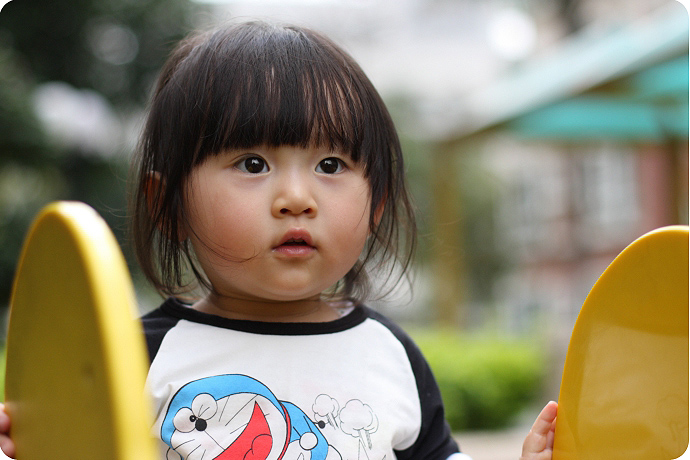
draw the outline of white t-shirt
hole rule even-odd
[[[172,298],[142,318],[151,360],[147,383],[155,404],[156,418],[153,428],[167,459],[198,460],[202,459],[321,460],[444,459],[457,458],[458,447],[450,435],[437,385],[425,360],[410,338],[386,318],[364,306],[357,306],[339,320],[323,323],[274,323],[228,319],[199,312]]]

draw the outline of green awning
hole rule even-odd
[[[548,105],[517,117],[506,123],[505,127],[522,137],[569,141],[604,139],[626,142],[661,142],[670,138],[688,138],[688,127],[690,123],[688,100],[689,96],[688,85],[690,78],[688,57],[684,56],[652,67],[619,82],[609,91],[595,91]]]
[[[447,139],[452,142],[492,129],[507,129],[521,136],[570,142],[597,139],[609,139],[634,142],[659,142],[669,138],[688,138],[689,106],[688,15],[683,6],[674,2],[634,23],[604,31],[600,29],[588,30],[571,37],[550,53],[531,60],[471,94],[461,102],[462,119]]]

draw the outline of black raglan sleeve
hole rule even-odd
[[[168,331],[176,325],[180,319],[169,314],[164,311],[163,306],[152,311],[141,317],[141,322],[143,329],[149,357],[149,363],[152,363],[156,356],[163,340]]]
[[[459,452],[458,444],[452,439],[450,428],[445,419],[443,404],[438,386],[431,370],[426,360],[417,346],[405,332],[395,324],[386,318],[372,311],[370,315],[389,329],[403,345],[415,376],[421,408],[421,429],[417,439],[413,445],[403,451],[396,451],[397,460],[445,460],[453,454]]]

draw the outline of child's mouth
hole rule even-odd
[[[308,255],[317,249],[311,244],[311,243],[303,238],[297,237],[290,237],[274,248],[274,251],[286,256],[293,257],[303,257]]]
[[[304,240],[300,239],[290,239],[286,241],[281,245],[296,246],[309,246]]]

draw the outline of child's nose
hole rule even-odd
[[[272,207],[272,212],[275,217],[306,215],[313,218],[317,212],[317,204],[309,187],[304,181],[294,177],[292,180],[285,180],[281,186]]]

